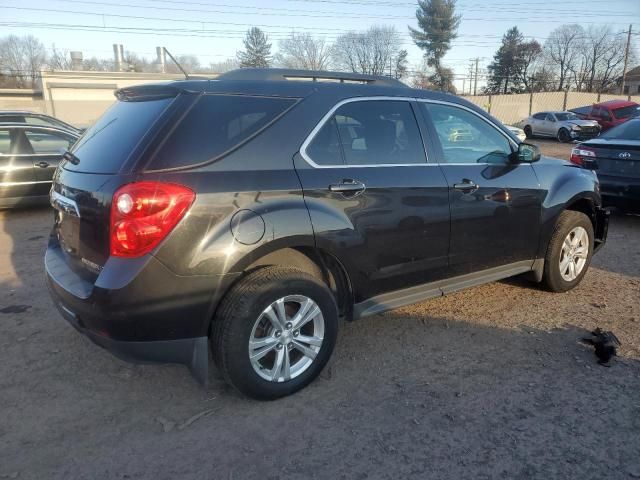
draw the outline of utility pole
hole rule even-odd
[[[475,70],[474,89],[474,96],[477,95],[477,90],[478,72],[478,65],[479,59],[480,58],[476,57],[475,62]]]
[[[472,92],[473,76],[473,62],[472,60],[469,66],[469,80],[470,78],[469,85],[469,94],[470,96]]]
[[[622,96],[624,93],[625,82],[625,78],[627,70],[630,45],[632,28],[632,24],[629,25],[628,33],[625,51],[624,62],[620,92]]]

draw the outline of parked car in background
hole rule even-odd
[[[538,137],[549,137],[556,138],[561,142],[568,142],[574,140],[583,140],[595,137],[600,134],[601,129],[597,121],[581,119],[575,114],[568,111],[559,111],[557,112],[539,112],[532,115],[522,122],[524,132],[527,138]]]
[[[56,171],[50,197],[56,213],[44,260],[49,290],[61,315],[94,342],[127,359],[187,364],[199,380],[206,381],[210,348],[224,379],[246,395],[269,400],[296,392],[317,377],[333,352],[340,317],[353,320],[510,276],[526,274],[550,290],[562,293],[578,285],[586,273],[593,254],[605,243],[609,213],[602,209],[596,174],[561,160],[542,158],[537,146],[517,142],[505,127],[480,108],[456,95],[410,88],[395,79],[354,74],[273,69],[242,69],[223,74],[215,81],[189,80],[117,90],[118,101],[82,136]],[[385,357],[384,349],[371,354]]]
[[[80,135],[84,130],[71,125],[54,117],[44,114],[26,111],[8,111],[0,111],[0,123],[25,123],[29,125],[40,126],[48,126],[74,133],[76,135]]]
[[[63,153],[71,147],[79,137],[78,133],[72,131],[51,126],[33,125],[22,123],[0,123],[0,208],[30,205],[40,203],[48,203],[53,174],[61,159]]]
[[[508,130],[512,133],[521,141],[525,141],[527,137],[523,129],[522,129],[518,127],[509,125],[505,125]]]
[[[577,146],[572,150],[571,161],[581,166],[586,162],[595,162],[594,167],[596,169],[600,185],[601,194],[605,205],[614,206],[627,211],[640,211],[640,118],[634,118],[605,132],[599,137],[583,143]]]
[[[624,100],[611,100],[596,104],[589,107],[580,107],[569,110],[581,118],[593,120],[597,121],[601,127],[603,132],[626,121],[634,117],[640,116],[640,105],[635,102]]]

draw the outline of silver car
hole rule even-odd
[[[601,128],[597,121],[581,119],[575,114],[567,111],[558,111],[556,112],[540,112],[528,117],[523,123],[523,129],[528,139],[535,136],[556,138],[561,142],[568,142],[574,140],[584,140],[599,136]]]

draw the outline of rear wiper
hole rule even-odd
[[[74,165],[78,165],[80,163],[80,159],[69,151],[67,150],[63,153],[62,157],[65,161],[66,160]]]

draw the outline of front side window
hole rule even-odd
[[[552,114],[548,114],[546,118],[546,120],[550,122],[554,122],[556,121],[554,115]]]
[[[315,163],[329,165],[345,164],[354,166],[373,165],[391,165],[422,164],[426,163],[424,148],[418,126],[410,103],[406,101],[382,100],[367,100],[347,103],[338,108],[330,120],[326,122],[310,144],[306,152]]]
[[[533,115],[533,118],[539,120],[544,120],[546,117],[546,113],[537,113]]]
[[[455,163],[476,164],[480,163],[503,164],[508,163],[512,150],[510,141],[495,127],[475,114],[467,110],[449,105],[422,103],[423,107],[432,121],[442,148],[443,158],[443,163]]]
[[[60,135],[47,132],[40,132],[35,130],[33,131],[25,131],[25,134],[35,154],[62,154],[64,151],[69,149],[74,142],[70,138],[66,138]]]

